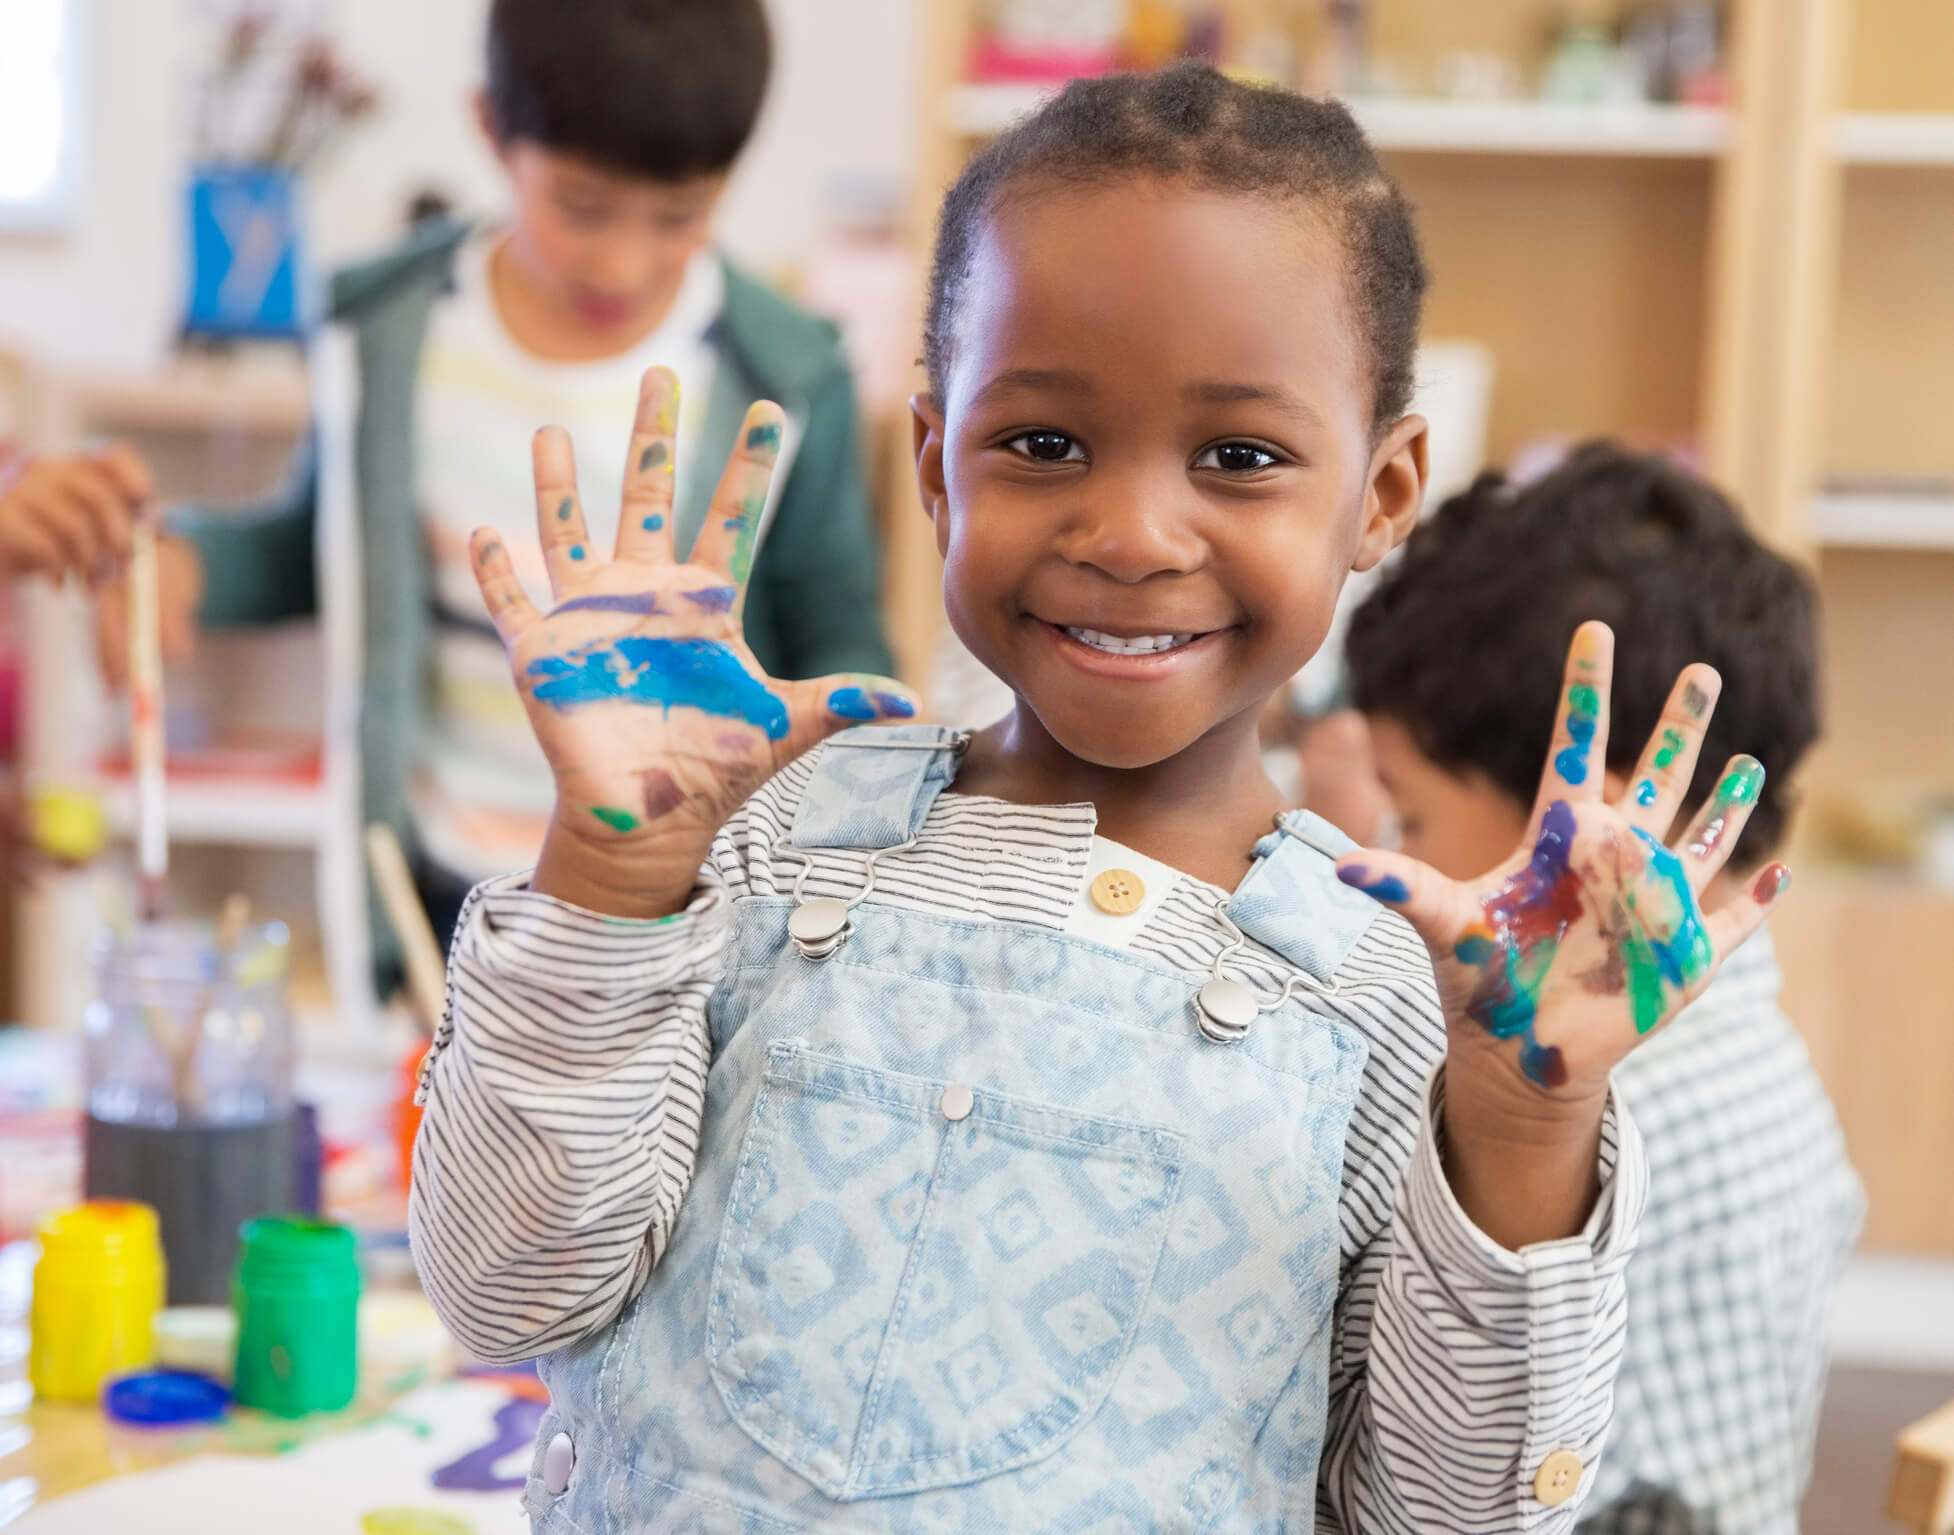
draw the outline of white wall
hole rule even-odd
[[[88,156],[74,222],[63,235],[0,238],[0,342],[65,367],[140,368],[158,360],[169,344],[181,283],[180,177],[188,154],[189,83],[195,69],[191,0],[91,0]],[[778,63],[769,105],[729,196],[720,228],[727,247],[764,273],[786,266],[820,234],[824,194],[837,175],[867,173],[909,180],[913,158],[921,0],[773,0]],[[495,165],[476,139],[468,101],[480,77],[480,28],[488,0],[323,0],[344,54],[381,91],[381,108],[333,158],[313,187],[312,236],[319,260],[330,261],[380,246],[396,235],[408,196],[425,185],[441,185],[467,209],[493,213],[499,189]]]

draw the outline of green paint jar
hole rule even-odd
[[[237,1318],[237,1348],[233,1395],[238,1403],[287,1417],[345,1408],[354,1399],[357,1375],[357,1316],[360,1282],[354,1233],[342,1226],[297,1218],[265,1217],[245,1223],[241,1231],[241,1252],[231,1288]]]

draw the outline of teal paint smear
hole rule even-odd
[[[559,520],[566,521],[570,518],[574,509],[574,498],[566,497],[558,504],[557,513]]]
[[[592,814],[606,825],[621,833],[626,833],[636,830],[640,824],[638,818],[627,811],[616,807],[600,806],[592,806]]]
[[[742,515],[736,519],[729,519],[728,527],[737,529],[737,536],[729,564],[729,572],[739,586],[744,587],[749,581],[756,537],[764,509],[764,502],[758,498],[749,498],[742,506]]]
[[[1657,939],[1638,910],[1635,914],[1646,939],[1651,959],[1665,982],[1683,990],[1694,984],[1708,968],[1714,955],[1681,861],[1656,838],[1636,827],[1633,832],[1646,848],[1654,878],[1666,887],[1676,906],[1677,914],[1667,939]]]
[[[664,526],[664,518],[660,515],[653,515],[643,518],[642,527],[645,531],[654,532],[662,530]]]
[[[569,551],[570,557],[573,561],[582,562],[585,557],[585,548],[580,544],[572,545]]]
[[[750,453],[766,450],[778,451],[781,440],[781,426],[777,423],[765,423],[753,426],[746,435],[745,444],[746,450]]]
[[[531,663],[527,674],[537,680],[533,696],[559,710],[597,702],[624,702],[662,706],[667,713],[675,707],[695,708],[714,716],[737,719],[759,727],[773,740],[785,738],[790,724],[785,703],[744,667],[731,649],[716,641],[626,635],[613,642],[580,650],[570,659],[546,656]]]

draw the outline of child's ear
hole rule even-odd
[[[500,159],[503,155],[503,145],[499,127],[492,104],[486,91],[478,89],[473,95],[471,103],[476,124],[490,150]]]
[[[909,398],[918,489],[923,507],[935,527],[939,554],[946,553],[949,530],[944,462],[944,417],[930,395],[918,393]]]
[[[1368,571],[1408,536],[1418,520],[1427,478],[1428,425],[1424,417],[1415,414],[1404,417],[1389,432],[1373,454],[1359,542],[1351,564],[1354,571]]]

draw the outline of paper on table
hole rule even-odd
[[[521,1535],[530,1528],[517,1491],[453,1492],[432,1486],[432,1472],[481,1447],[494,1437],[493,1416],[510,1401],[507,1393],[490,1385],[457,1382],[427,1388],[402,1399],[384,1419],[357,1430],[328,1435],[289,1453],[275,1456],[200,1455],[169,1466],[119,1477],[70,1494],[29,1513],[13,1528],[23,1535],[101,1535],[105,1531],[139,1532],[143,1535],[261,1535],[270,1527],[285,1535],[362,1535],[362,1518],[380,1509],[411,1509],[465,1521],[475,1535]],[[500,1475],[519,1478],[527,1469],[532,1449],[526,1444],[513,1448],[495,1468]]]

